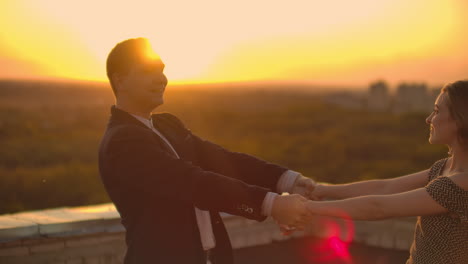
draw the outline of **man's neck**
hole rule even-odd
[[[117,102],[115,106],[119,109],[131,114],[139,116],[145,119],[149,119],[151,116],[151,114],[152,110],[148,111],[139,109],[140,108],[135,107],[127,106],[129,105],[120,104]]]

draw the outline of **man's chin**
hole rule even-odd
[[[164,101],[163,99],[159,99],[161,100],[157,100],[153,101],[154,108],[158,107],[162,105],[163,105]]]

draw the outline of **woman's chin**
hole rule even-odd
[[[443,142],[442,142],[431,136],[428,141],[429,141],[430,144],[438,145],[441,144],[447,144]]]

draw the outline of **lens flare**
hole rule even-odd
[[[320,235],[321,239],[315,240],[306,246],[305,256],[309,264],[310,263],[327,263],[331,264],[338,263],[351,264],[353,263],[351,255],[349,251],[349,247],[354,237],[354,225],[351,219],[344,212],[341,219],[324,217],[319,219],[315,225],[319,228],[321,233]]]

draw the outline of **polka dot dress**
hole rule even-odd
[[[431,168],[429,174],[429,183],[425,186],[426,190],[433,199],[450,212],[437,215],[418,217],[415,230],[414,240],[410,252],[410,257],[406,263],[409,264],[439,264],[443,263],[458,264],[468,264],[468,192],[457,185],[449,178],[440,174],[445,164],[448,159],[444,159],[435,163]]]

